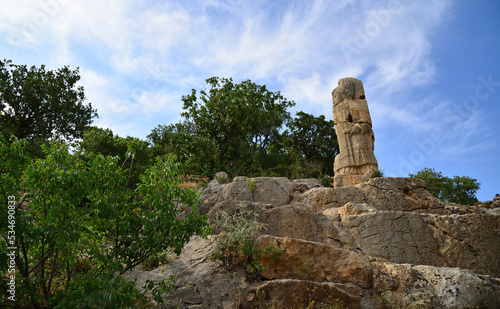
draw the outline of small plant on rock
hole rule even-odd
[[[227,177],[225,177],[215,176],[215,180],[220,184],[226,184],[230,182],[229,178]]]
[[[380,170],[375,170],[377,171],[374,171],[371,177],[372,178],[376,178],[385,177],[384,174],[384,172]]]
[[[258,215],[252,210],[248,210],[246,205],[240,204],[232,215],[226,212],[222,212],[216,224],[226,231],[217,240],[218,250],[212,255],[212,259],[218,259],[222,261],[228,270],[233,270],[239,267],[245,267],[247,272],[254,274],[265,272],[265,267],[257,261],[263,256],[271,254],[273,257],[278,258],[283,254],[283,250],[271,245],[264,250],[259,248],[254,244],[259,231],[266,229],[265,224],[258,221]]]
[[[254,181],[252,180],[254,179],[249,179],[248,178],[247,183],[252,193],[253,192],[254,192],[256,188],[256,185]]]

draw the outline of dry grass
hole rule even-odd
[[[183,183],[179,186],[181,187],[196,190],[200,189],[204,183],[206,183],[211,180],[207,177],[195,175],[182,175],[178,176],[183,180]]]

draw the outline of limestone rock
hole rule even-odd
[[[438,267],[406,264],[395,264],[377,261],[372,263],[374,274],[373,288],[385,297],[407,304],[413,303],[435,308],[498,308],[500,304],[500,280],[492,277],[478,275],[471,271],[457,268]]]
[[[289,204],[292,185],[288,178],[280,177],[275,177],[271,178],[263,177],[254,178],[236,177],[233,182],[226,185],[221,192],[221,195],[218,201],[227,200],[248,201],[272,204],[278,206]]]
[[[169,263],[162,265],[151,271],[144,271],[138,268],[126,274],[125,277],[129,279],[136,279],[136,285],[141,288],[147,280],[159,280],[168,278],[173,274],[177,290],[165,297],[166,304],[166,308],[189,308],[196,306],[205,305],[210,308],[234,308],[233,305],[237,296],[239,286],[244,288],[244,283],[240,282],[222,267],[220,261],[213,261],[209,258],[216,247],[214,242],[209,240],[194,236],[186,245],[183,249],[182,254]]]
[[[333,111],[333,116],[335,123],[335,129],[338,139],[340,153],[336,156],[334,164],[334,185],[336,188],[344,186],[353,185],[369,179],[378,168],[377,161],[374,154],[374,136],[371,119],[365,96],[362,82],[354,78],[344,78],[339,80],[338,87],[332,91]]]
[[[484,274],[500,278],[500,218],[498,215],[488,214],[474,214],[443,216],[430,215],[426,218],[426,222],[432,229],[434,235],[433,238],[440,244],[436,253],[444,258],[447,265],[472,270],[480,274]]]
[[[228,178],[229,180],[229,177],[227,173],[223,171],[219,171],[221,172],[217,172],[214,176],[215,178],[213,179],[218,180],[220,180],[225,183]]]
[[[294,179],[296,180],[292,180],[291,195],[292,199],[308,191],[313,188],[315,188],[324,187],[318,179]]]
[[[326,209],[334,207],[338,207],[342,205],[337,195],[337,191],[333,188],[321,187],[317,187],[309,190],[300,195],[296,196],[292,202],[298,204],[306,205],[316,212],[321,212]]]
[[[442,214],[446,213],[444,209],[444,204],[427,191],[425,181],[414,178],[402,178],[378,177],[354,186],[341,187],[336,189],[336,194],[340,205],[350,202],[361,204],[366,203],[379,210],[415,212],[432,213],[437,213]]]
[[[304,240],[318,242],[333,246],[340,247],[346,243],[355,243],[349,233],[342,233],[330,218],[320,213],[314,212],[308,207],[301,205],[287,205],[278,207],[268,204],[261,203],[245,202],[246,209],[253,211],[259,215],[259,221],[266,224],[267,229],[262,231],[262,233],[279,237],[291,237]],[[218,203],[210,209],[209,216],[211,224],[214,227],[216,219],[222,211],[232,215],[240,201],[229,200]],[[219,228],[215,228],[215,233],[223,232]]]
[[[211,207],[217,203],[219,199],[219,195],[222,190],[225,186],[222,184],[220,184],[217,180],[213,180],[208,184],[209,185],[205,188],[200,189],[201,194],[200,198],[199,198],[202,203],[199,207],[199,212],[203,215],[208,213]]]
[[[362,204],[358,204],[349,202],[345,205],[337,210],[339,215],[342,217],[362,214],[368,212],[373,212],[378,211],[373,207],[372,207],[368,204],[364,203]]]
[[[289,237],[309,241],[322,243],[336,247],[341,247],[345,244],[349,243],[353,243],[352,236],[347,233],[343,233],[334,223],[330,218],[320,213],[314,212],[308,207],[300,205],[289,205],[285,206],[270,208],[262,213],[261,220],[268,226],[267,234],[279,237]]]
[[[289,279],[277,279],[264,282],[252,288],[243,299],[243,301],[238,308],[248,309],[261,308],[307,308],[312,304],[320,305],[323,304],[327,305],[341,302],[347,308],[357,309],[360,308],[371,308],[363,305],[363,290],[354,284],[348,284],[325,282],[317,282],[305,280]]]
[[[445,266],[445,262],[441,256],[437,254],[439,246],[430,227],[419,214],[412,213],[380,211],[374,212],[372,211],[355,214],[355,211],[351,211],[351,215],[340,216],[343,227],[352,235],[355,240],[355,247],[359,248],[367,255],[383,258],[395,263],[406,263]],[[349,214],[348,209],[343,214]],[[356,209],[352,205],[349,209]]]
[[[315,211],[321,212],[329,208],[341,207],[350,202],[358,204],[366,203],[378,210],[416,212],[446,214],[445,205],[426,190],[426,183],[422,180],[414,178],[400,178],[380,177],[352,186],[348,186],[337,188],[324,188],[326,187],[313,188],[295,197],[291,202],[306,205]]]
[[[257,241],[257,246],[263,250],[267,249],[270,245],[276,248],[280,248],[284,251],[282,256],[277,259],[273,255],[264,256],[260,262],[266,267],[266,271],[262,275],[267,279],[282,279],[287,278],[323,282],[354,283],[364,288],[371,287],[372,273],[370,262],[367,256],[358,254],[353,251],[344,249],[337,248],[319,243],[290,238],[282,238],[270,236],[261,236]]]

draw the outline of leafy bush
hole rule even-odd
[[[212,258],[221,260],[229,270],[233,270],[239,267],[245,267],[248,273],[260,273],[266,270],[258,261],[262,256],[271,254],[274,258],[279,258],[284,253],[281,249],[271,245],[263,251],[255,246],[255,239],[259,231],[266,228],[264,223],[260,223],[257,219],[258,215],[254,211],[246,209],[247,205],[239,204],[237,210],[232,215],[222,211],[220,217],[215,223],[226,231],[222,236],[217,239],[218,251],[213,254]]]
[[[377,178],[384,177],[384,172],[380,170],[375,170],[371,177],[372,178]]]
[[[322,185],[325,187],[332,187],[332,178],[330,176],[326,175],[325,175],[323,176],[322,176],[320,180]]]
[[[17,268],[16,281],[18,287],[16,297],[19,306],[66,308],[125,308],[146,306],[147,298],[136,289],[134,283],[123,279],[122,274],[147,260],[151,260],[171,248],[177,255],[193,234],[207,235],[208,230],[207,217],[199,215],[196,206],[199,202],[197,192],[180,187],[181,181],[177,176],[178,168],[171,157],[158,157],[155,164],[142,175],[140,184],[134,191],[127,186],[129,173],[121,168],[116,157],[108,157],[87,153],[83,157],[70,154],[66,145],[56,143],[43,147],[45,157],[28,163],[23,154],[21,141],[9,144],[0,134],[0,149],[3,158],[0,169],[0,203],[7,206],[7,198],[16,195],[15,216],[15,241],[8,246],[17,247],[15,260]],[[0,244],[3,258],[8,238],[7,209],[0,207]],[[158,289],[167,291],[170,285],[165,283],[147,285],[157,290],[153,294],[157,301],[162,301]],[[7,262],[0,264],[1,286],[6,286]]]
[[[427,190],[445,203],[456,203],[464,205],[472,205],[478,201],[475,195],[480,187],[480,183],[475,179],[465,176],[455,176],[451,178],[443,176],[441,172],[438,172],[431,168],[424,168],[415,175],[409,174],[409,176],[424,180],[427,184]]]

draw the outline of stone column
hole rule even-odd
[[[365,96],[362,81],[350,77],[339,80],[338,87],[332,91],[333,109],[333,116],[335,125],[335,129],[338,140],[340,153],[335,157],[334,168],[334,186],[337,187],[352,185],[368,180],[378,169],[378,165],[374,153],[374,136],[370,114]]]

